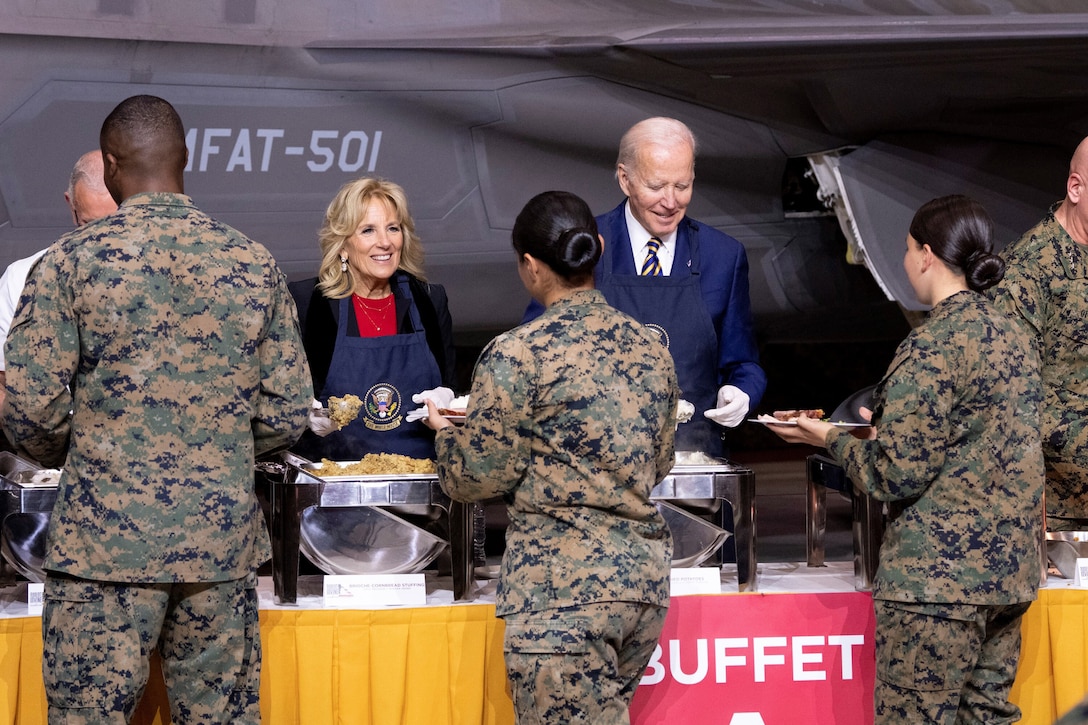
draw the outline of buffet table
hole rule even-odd
[[[298,606],[276,606],[271,581],[261,578],[261,629],[264,657],[260,710],[266,724],[399,723],[510,725],[514,722],[502,660],[502,623],[494,617],[494,581],[480,581],[475,603],[454,602],[452,586],[429,582],[426,608],[355,610],[325,608],[314,584],[302,582]],[[853,565],[836,562],[819,569],[799,564],[759,564],[759,593],[738,594],[735,567],[723,567],[722,595],[673,597],[662,651],[654,669],[657,684],[641,686],[632,709],[635,723],[707,722],[684,711],[705,706],[705,698],[736,707],[795,701],[809,723],[842,723],[842,712],[871,712],[866,644],[857,644],[857,636],[872,638],[869,594],[853,591]],[[1024,619],[1021,665],[1012,697],[1024,710],[1023,724],[1048,725],[1088,690],[1088,591],[1053,579]],[[0,724],[38,725],[47,721],[42,683],[40,619],[26,608],[24,584],[0,590]],[[152,681],[134,722],[142,725],[170,722],[159,670],[153,668]],[[704,672],[699,669],[699,643],[707,642]],[[793,699],[788,688],[803,688],[807,695]],[[776,630],[775,621],[784,621],[796,631]],[[741,695],[744,688],[757,695],[749,702]]]

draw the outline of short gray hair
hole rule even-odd
[[[695,136],[687,125],[676,119],[665,117],[652,117],[639,122],[632,126],[621,139],[617,161],[617,169],[620,164],[629,167],[633,167],[637,158],[639,149],[648,144],[658,144],[666,146],[677,145],[689,145],[694,159],[697,148]]]

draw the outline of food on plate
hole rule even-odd
[[[775,420],[786,422],[794,422],[801,417],[813,418],[818,420],[825,418],[826,414],[822,409],[795,409],[789,410],[774,411],[772,415]]]
[[[329,397],[329,418],[337,425],[338,429],[342,429],[357,417],[363,405],[363,401],[357,396],[353,394],[348,394],[342,397]]]
[[[714,465],[722,463],[721,459],[714,458],[703,452],[699,451],[676,451],[675,456],[676,465]]]
[[[60,469],[42,469],[34,472],[30,479],[30,483],[41,485],[58,485],[61,474]]]
[[[381,453],[367,454],[357,462],[350,463],[333,461],[324,457],[321,462],[321,473],[327,473],[331,475],[347,475],[351,476],[404,473],[435,473],[436,469],[434,461],[427,459],[418,459],[399,454]]]
[[[446,407],[442,407],[438,409],[439,414],[443,416],[464,416],[466,413],[469,396],[463,395],[452,399]]]

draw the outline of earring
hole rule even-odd
[[[346,272],[347,270],[347,260],[346,256],[341,256],[340,259],[341,263],[340,268],[341,268],[341,272]]]

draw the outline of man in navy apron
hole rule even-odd
[[[674,357],[683,399],[695,405],[695,416],[676,431],[677,451],[700,451],[713,456],[724,455],[721,427],[736,427],[758,404],[766,388],[766,375],[760,366],[751,320],[747,259],[744,248],[735,238],[685,216],[694,182],[695,138],[685,124],[669,118],[651,118],[634,125],[622,138],[615,174],[627,199],[610,212],[596,218],[605,243],[603,256],[596,269],[596,285],[610,303],[658,332]],[[528,320],[538,315],[541,309],[534,303],[525,314]]]

